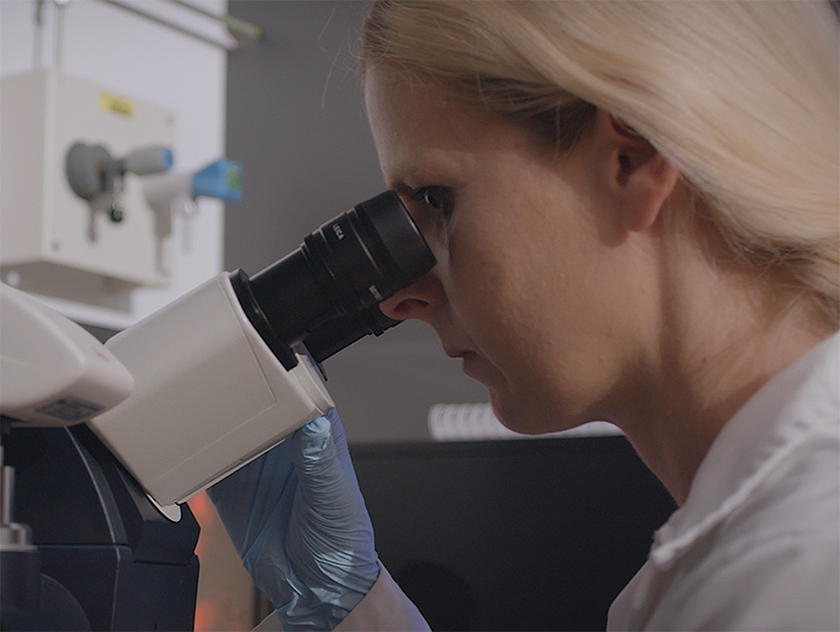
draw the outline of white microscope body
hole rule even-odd
[[[89,421],[91,428],[161,506],[183,502],[286,438],[299,427],[334,406],[317,368],[308,357],[299,353],[297,366],[287,371],[249,322],[231,286],[229,275],[225,272],[164,309],[108,340],[105,346],[121,361],[135,379],[135,389],[123,403]]]

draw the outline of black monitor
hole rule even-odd
[[[645,561],[655,531],[676,508],[671,496],[641,461],[623,436],[351,446],[352,457],[374,526],[378,555],[398,583],[419,608],[434,630],[604,630],[609,604]]]

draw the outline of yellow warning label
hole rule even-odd
[[[132,117],[134,113],[134,103],[131,99],[111,93],[105,92],[100,92],[100,108],[104,111],[110,112],[128,117]]]

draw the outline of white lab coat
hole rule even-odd
[[[607,628],[615,630],[840,630],[840,369],[840,335],[834,334],[764,386],[724,427],[696,473],[686,502],[657,533],[647,562],[612,604]]]
[[[657,533],[647,562],[616,599],[609,613],[609,630],[840,630],[840,367],[840,334],[833,335],[765,385],[725,426],[698,469],[686,502]],[[336,630],[428,630],[426,623],[384,569],[373,588]]]

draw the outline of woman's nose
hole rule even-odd
[[[419,319],[428,321],[434,312],[445,300],[445,295],[439,280],[430,272],[421,277],[411,285],[398,291],[393,295],[379,304],[380,310],[387,316],[396,320]]]

